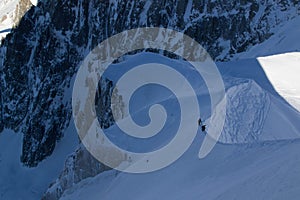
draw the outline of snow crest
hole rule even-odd
[[[269,110],[270,106],[270,99],[268,95],[255,81],[251,80],[246,80],[241,83],[233,86],[228,89],[226,94],[228,102],[227,103],[227,108],[225,124],[222,134],[219,141],[223,143],[247,143],[252,142],[258,140]]]

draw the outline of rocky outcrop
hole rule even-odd
[[[122,96],[120,96],[117,92],[117,88],[115,89],[114,83],[110,80],[105,78],[100,80],[99,84],[98,89],[95,96],[95,107],[97,115],[98,120],[101,127],[101,128],[105,129],[109,128],[112,124],[114,124],[116,119],[117,120],[123,118],[124,110],[124,104],[122,100]],[[113,112],[112,109],[114,109],[115,116],[113,116]]]
[[[19,0],[18,4],[17,4],[13,18],[13,27],[16,27],[19,23],[22,18],[29,9],[33,6],[30,0]]]
[[[64,191],[70,188],[84,179],[95,176],[100,173],[105,171],[110,170],[110,168],[102,164],[91,155],[85,148],[81,146],[76,152],[68,157],[65,163],[65,166],[63,171],[60,175],[58,179],[50,185],[48,189],[42,198],[44,200],[56,200],[60,198]]]
[[[1,40],[11,31],[12,27],[16,27],[17,26],[24,15],[32,6],[32,4],[30,0],[2,0],[0,3],[0,43],[1,45]]]

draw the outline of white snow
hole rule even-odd
[[[300,145],[299,141],[291,143],[281,143],[248,147],[226,146],[218,144],[210,156],[203,160],[198,160],[196,154],[203,136],[199,136],[190,150],[179,160],[173,165],[167,168],[154,173],[134,175],[122,173],[116,175],[116,172],[112,171],[101,174],[94,178],[88,179],[75,186],[64,193],[63,200],[83,199],[87,199],[91,200],[95,199],[112,200],[126,199],[135,200],[151,200],[155,199],[176,200],[186,199],[190,200],[203,199],[256,199],[260,200],[265,199],[298,199],[300,186],[299,184],[300,176],[300,157],[298,150]]]
[[[38,2],[38,0],[30,0],[32,4],[32,5],[36,6]]]
[[[278,93],[290,103],[296,109],[300,112],[300,56],[300,52],[293,53],[288,53],[279,55],[275,55],[267,57],[259,57],[258,60],[260,64],[264,70],[268,78]],[[300,34],[300,26],[299,28],[299,36]],[[299,43],[298,41],[293,43]]]
[[[300,192],[300,155],[298,151],[300,147],[300,113],[292,107],[273,85],[279,84],[290,97],[299,104],[299,100],[291,95],[289,90],[300,89],[295,83],[292,87],[280,83],[284,80],[289,81],[298,71],[294,61],[300,58],[300,54],[294,53],[262,58],[258,59],[268,61],[268,67],[255,59],[251,59],[218,64],[224,79],[229,102],[227,107],[228,117],[220,141],[206,158],[199,160],[197,156],[204,137],[203,133],[199,130],[194,142],[187,152],[178,160],[168,167],[155,172],[144,174],[138,174],[118,173],[114,171],[105,172],[93,178],[87,179],[75,185],[64,193],[62,199],[100,199],[108,200],[129,199],[133,200],[138,199],[173,199],[268,199],[298,199]],[[133,118],[139,123],[144,124],[148,122],[147,113],[150,105],[161,101],[168,112],[173,110],[170,124],[166,124],[165,135],[157,140],[152,138],[152,144],[126,140],[125,136],[118,137],[118,129],[114,126],[109,129],[108,133],[115,144],[122,145],[123,148],[135,146],[138,151],[143,148],[152,149],[166,145],[162,140],[168,139],[167,133],[177,130],[174,124],[180,115],[176,108],[177,104],[173,102],[174,96],[161,91],[148,93],[144,91],[134,100],[139,106],[132,108]],[[118,77],[127,68],[144,62],[156,60],[174,67],[188,77],[192,85],[197,85],[195,91],[204,105],[201,109],[202,116],[209,117],[209,107],[204,88],[199,79],[193,76],[193,70],[182,61],[174,61],[167,59],[163,59],[150,53],[143,53],[133,56],[128,56],[126,61],[118,64],[118,70],[113,70],[107,75]],[[286,64],[285,76],[280,79],[269,77],[281,74],[277,66],[278,62],[277,57]],[[187,135],[190,130],[186,130]]]

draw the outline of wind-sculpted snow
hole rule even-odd
[[[267,93],[258,85],[252,80],[239,80],[239,84],[231,86],[226,92],[227,100],[227,105],[225,125],[219,141],[223,143],[241,143],[258,142],[263,129],[264,123],[268,114],[270,106],[270,99]]]
[[[254,59],[243,60],[225,63],[221,63],[219,68],[224,76],[224,81],[226,86],[227,104],[227,112],[224,130],[220,138],[220,142],[225,143],[257,143],[271,141],[298,139],[300,138],[300,125],[299,123],[300,115],[297,109],[299,104],[299,97],[296,92],[299,91],[298,76],[299,66],[298,62],[300,55],[299,53],[290,53],[259,58],[258,60]]]

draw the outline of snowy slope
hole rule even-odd
[[[158,200],[162,199],[169,200],[177,200],[186,199],[190,200],[203,199],[256,199],[260,200],[267,199],[285,199],[296,200],[299,196],[300,184],[300,157],[298,152],[300,145],[299,141],[288,143],[281,143],[264,145],[254,145],[250,147],[226,146],[218,144],[209,157],[204,160],[198,160],[197,155],[202,136],[198,136],[194,144],[186,154],[172,166],[157,172],[149,174],[130,175],[121,173],[117,175],[114,171],[103,173],[94,178],[85,180],[64,193],[63,200],[84,199],[122,200],[126,199],[135,200]]]
[[[300,194],[300,155],[297,151],[300,147],[300,113],[291,106],[276,90],[273,86],[277,80],[270,80],[266,74],[272,72],[272,68],[266,68],[260,65],[256,59],[249,59],[236,62],[220,63],[219,67],[224,78],[228,99],[227,121],[219,143],[215,147],[213,151],[205,159],[199,160],[197,156],[204,136],[200,130],[191,148],[177,161],[172,165],[164,169],[152,173],[135,175],[112,171],[103,173],[96,177],[87,179],[75,185],[64,193],[62,199],[135,199],[230,199],[296,199]],[[148,103],[158,102],[160,97],[167,109],[175,111],[176,103],[170,103],[174,100],[168,93],[158,92],[152,94],[151,98],[146,98],[141,90],[139,102],[146,103],[146,108],[135,111],[136,120],[142,124],[147,122],[147,117]],[[124,137],[119,137],[118,129],[114,126],[109,130],[118,136],[109,138],[125,148],[136,147],[134,151],[141,151],[140,148],[156,148],[166,144],[161,141],[168,140],[167,134],[158,140],[153,139],[151,144],[142,144],[137,141],[128,140]],[[209,112],[206,107],[209,103],[205,98],[205,91],[197,80],[193,78],[191,69],[183,63],[179,65],[178,61],[173,61],[166,59],[164,64],[169,64],[179,70],[185,66],[185,73],[193,85],[199,85],[195,90],[204,103],[203,110],[203,115],[209,117]],[[151,60],[157,60],[161,58],[148,53],[132,56],[136,62]],[[122,69],[132,65],[130,57],[126,62],[121,63]],[[172,132],[176,127],[167,124],[165,133]],[[178,119],[180,113],[173,111],[171,121]],[[294,70],[293,61],[289,62],[289,56],[285,56],[288,66]],[[278,63],[276,59],[270,57],[265,59],[269,61],[270,65]],[[296,71],[289,71],[291,76]],[[293,56],[300,58],[298,54]],[[159,98],[155,97],[157,93]]]
[[[219,63],[219,67],[223,75],[227,89],[227,97],[228,99],[226,125],[221,136],[220,140],[225,143],[244,143],[258,141],[294,139],[299,138],[300,134],[299,111],[299,102],[300,86],[298,78],[300,67],[299,63],[300,53],[288,53],[286,54],[258,58],[225,63]]]
[[[296,16],[291,20],[287,21],[274,28],[274,34],[267,40],[261,43],[251,47],[246,51],[239,54],[237,54],[232,58],[236,59],[255,58],[261,56],[265,56],[278,54],[290,52],[300,52],[300,44],[299,40],[300,30],[300,16]]]

